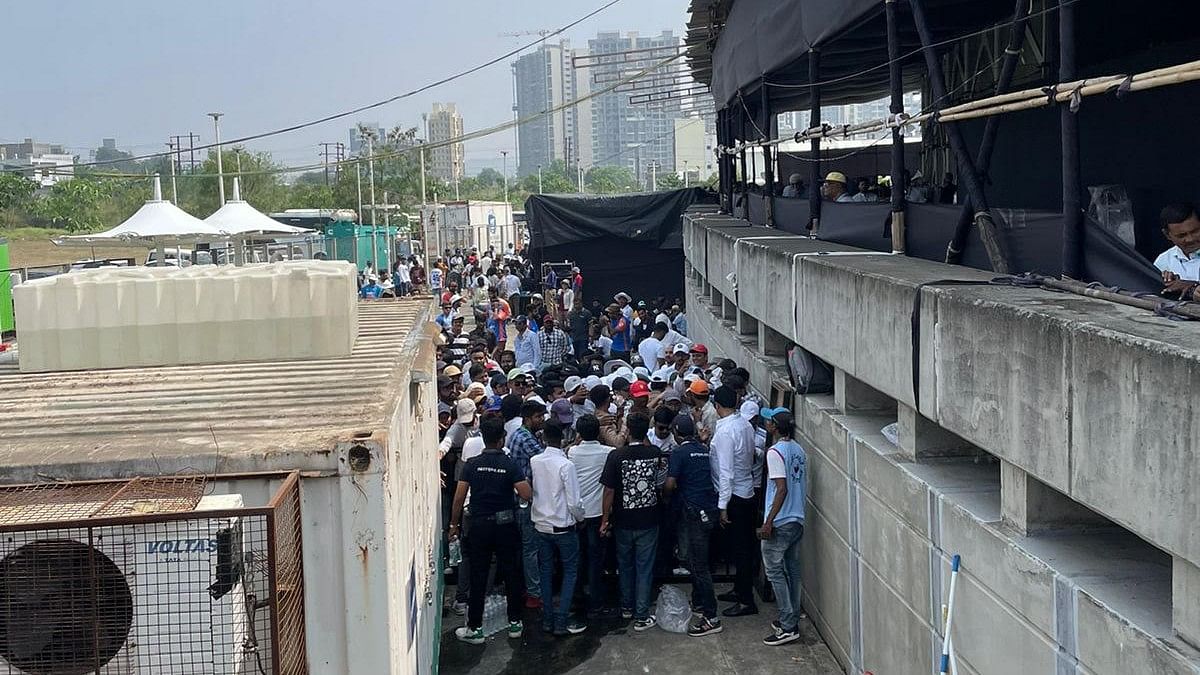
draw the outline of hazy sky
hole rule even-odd
[[[602,5],[606,0],[531,0],[488,2],[481,0],[290,0],[207,0],[203,2],[124,0],[62,0],[40,3],[5,3],[7,65],[0,70],[0,89],[6,102],[0,117],[0,143],[30,138],[64,144],[83,157],[105,137],[115,137],[119,148],[141,154],[165,149],[169,135],[197,132],[205,143],[213,139],[209,111],[223,111],[222,137],[227,139],[298,123],[395,95],[470,67],[534,40],[537,36],[499,37],[499,33],[558,28]],[[383,125],[420,126],[420,116],[435,101],[457,102],[469,131],[511,119],[511,72],[506,61],[420,95],[362,114],[358,119]],[[566,33],[573,43],[582,45],[599,30],[684,33],[687,0],[624,0]],[[253,142],[248,147],[271,151],[280,163],[299,165],[318,161],[318,141],[346,141],[355,117]],[[513,133],[509,131],[467,144],[468,172],[500,164],[499,150],[514,147]]]

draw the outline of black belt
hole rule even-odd
[[[568,533],[574,531],[575,527],[561,527],[553,526],[553,534],[559,534]]]
[[[512,509],[489,514],[467,514],[473,520],[494,521],[498,518],[496,517],[507,513],[509,518],[515,516]]]

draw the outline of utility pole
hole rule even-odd
[[[457,159],[452,159],[452,174],[454,182],[455,198],[456,202],[460,200],[459,187],[459,167]]]
[[[329,164],[330,160],[330,148],[334,147],[334,154],[335,162],[340,161],[340,149],[341,143],[322,142],[317,144],[323,148],[322,154],[324,161],[324,165],[325,181],[327,188],[330,184]]]
[[[357,200],[358,208],[357,215],[359,224],[362,224],[364,215],[363,211],[362,194],[362,182],[361,159],[358,159],[355,164],[356,168]]]
[[[538,166],[538,193],[542,194],[543,192],[542,165],[540,163]]]
[[[219,120],[223,113],[219,112],[213,112],[207,114],[214,119],[215,140],[219,191],[219,205],[224,205],[225,201],[225,189],[223,179],[222,152],[219,127]]]
[[[196,164],[194,147],[197,140],[199,140],[199,136],[191,132],[186,135],[176,135],[170,136],[170,140],[174,143],[176,150],[175,154],[176,172],[182,172],[182,165],[183,139],[188,139],[189,165],[189,169],[188,173],[194,173]]]
[[[395,257],[395,250],[394,245],[395,239],[390,230],[390,203],[388,195],[388,191],[384,190],[383,194],[385,213],[385,233],[387,244],[386,248],[388,252],[387,263],[390,266]],[[393,278],[393,283],[396,281]]]
[[[504,183],[504,198],[505,204],[509,202],[508,176],[507,173],[507,160],[508,150],[502,150],[501,153],[503,160],[503,172],[502,172]]]
[[[684,186],[685,188],[689,187],[689,180],[688,163],[685,159],[683,162],[684,168]]]
[[[577,163],[577,171],[578,187],[580,195],[585,193],[584,186],[584,173],[581,164]]]
[[[649,165],[651,176],[651,192],[657,192],[656,172],[658,167],[658,161],[652,161]]]
[[[422,142],[419,147],[420,173],[420,181],[421,199],[422,205],[427,204],[426,193],[426,180],[425,157],[425,153],[424,142]]]
[[[371,260],[375,261],[374,262],[377,275],[380,270],[378,256],[377,227],[377,214],[374,183],[373,158],[373,135],[368,135],[366,139],[368,144],[368,165],[369,187],[369,195],[371,203],[371,237],[372,247]]]
[[[178,206],[178,202],[176,178],[176,168],[175,159],[173,156],[170,161],[171,177],[172,201],[174,205]],[[167,144],[170,151],[174,153],[176,147],[173,142],[168,142]]]

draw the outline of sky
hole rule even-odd
[[[28,138],[67,145],[68,151],[84,157],[106,137],[116,137],[117,147],[140,155],[165,150],[169,135],[196,132],[205,143],[213,140],[212,111],[222,111],[221,137],[228,139],[300,123],[393,96],[476,65],[535,40],[538,36],[500,37],[500,33],[557,29],[605,4],[606,0],[375,0],[208,0],[201,2],[126,0],[61,0],[51,3],[12,3],[5,9],[7,66],[0,70],[0,88],[7,102],[0,116],[0,143]],[[353,117],[249,143],[248,148],[271,151],[278,162],[293,166],[319,162],[317,143],[349,140],[348,130],[358,121],[421,127],[421,115],[436,101],[457,103],[468,132],[512,119],[512,80],[509,60],[413,97]],[[685,32],[687,0],[623,0],[564,34],[580,47],[598,31]],[[501,168],[500,150],[512,150],[516,140],[511,130],[466,144],[467,172],[473,174],[485,167]]]

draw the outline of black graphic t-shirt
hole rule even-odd
[[[644,529],[658,525],[659,513],[659,498],[656,480],[663,454],[657,447],[647,444],[635,444],[616,449],[609,454],[601,478],[601,484],[615,490],[611,518],[614,526],[624,529]]]

